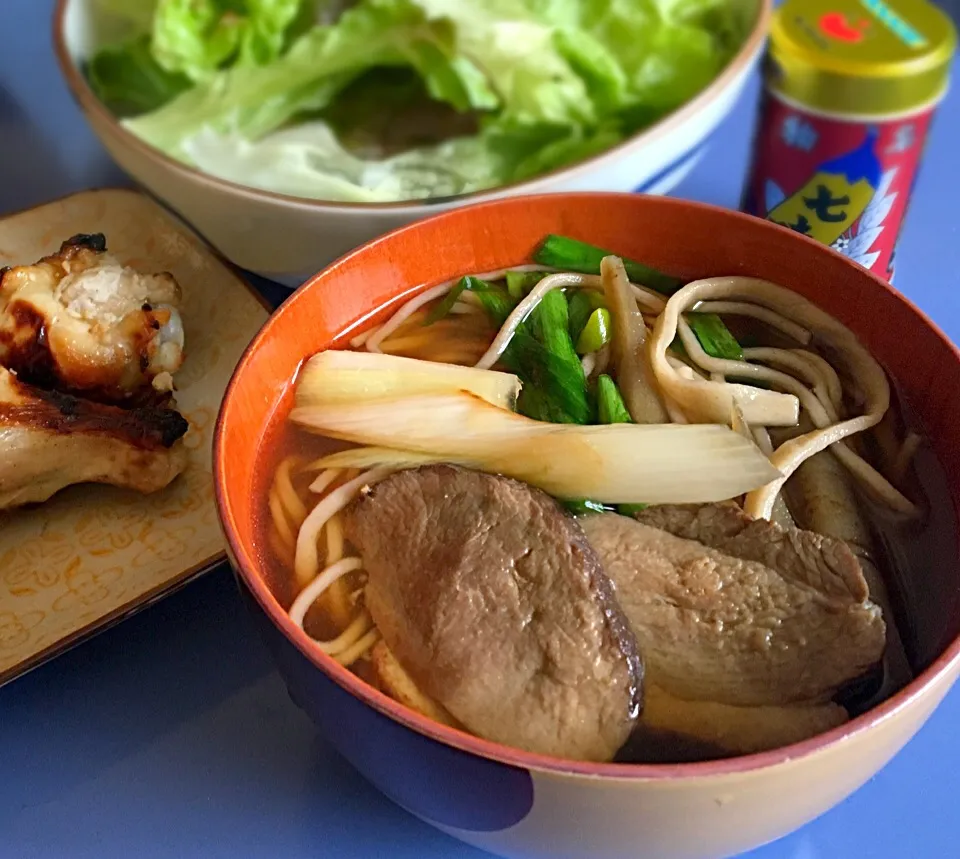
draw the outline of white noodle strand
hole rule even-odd
[[[378,630],[375,627],[368,632],[353,645],[332,658],[345,667],[350,667],[352,664],[363,656],[376,644],[380,637]]]
[[[763,453],[769,457],[773,454],[774,450],[773,444],[769,432],[765,427],[759,426],[755,426],[751,428],[754,439],[757,445]]]
[[[472,303],[459,301],[450,308],[450,315],[478,315],[484,312],[483,310]]]
[[[688,424],[688,420],[679,405],[668,396],[663,396],[663,403],[671,422],[677,424]]]
[[[462,278],[456,278],[427,289],[421,292],[404,304],[382,325],[355,337],[349,342],[357,348],[362,345],[369,351],[380,352],[379,345],[402,325],[414,313],[429,302],[446,295]],[[525,272],[553,272],[553,268],[532,264],[524,264],[475,275],[478,280],[497,280],[503,278],[508,271]]]
[[[306,613],[316,600],[337,580],[348,573],[362,568],[362,560],[357,557],[347,557],[326,568],[302,589],[294,601],[288,613],[291,619],[298,626],[302,629]]]
[[[360,612],[342,633],[332,640],[326,641],[315,640],[316,647],[325,653],[334,656],[346,650],[354,645],[373,628],[373,621],[366,612]]]
[[[488,349],[474,367],[481,369],[490,369],[495,365],[509,344],[521,324],[540,302],[546,294],[556,289],[575,287],[598,289],[603,290],[600,276],[559,273],[550,275],[542,279],[534,288],[513,310]]]
[[[326,469],[316,477],[309,487],[309,491],[316,494],[321,494],[342,474],[342,469]]]
[[[598,376],[605,373],[609,365],[611,352],[609,342],[598,351],[595,353],[596,359],[593,372]]]
[[[834,412],[838,415],[842,414],[844,397],[842,384],[836,370],[827,360],[814,352],[804,349],[792,350],[795,355],[819,372],[825,384],[829,399],[834,408]]]
[[[363,487],[374,484],[392,472],[386,468],[374,468],[349,481],[322,498],[309,514],[301,526],[297,538],[295,558],[295,570],[297,581],[302,584],[313,579],[319,568],[318,543],[320,532],[329,518],[346,507]]]
[[[730,315],[751,318],[764,322],[771,327],[780,331],[802,345],[808,345],[811,339],[811,334],[809,330],[778,313],[767,308],[746,302],[726,301],[706,301],[696,305],[696,312],[713,313],[720,315]]]
[[[837,423],[835,415],[831,416],[832,407],[825,382],[821,383],[823,401],[795,378],[782,372],[746,362],[714,358],[703,350],[686,321],[680,317],[678,321],[678,330],[685,347],[694,363],[713,374],[722,373],[733,376],[747,377],[770,382],[797,397],[818,431],[825,432],[844,425]],[[872,494],[897,512],[911,514],[917,512],[913,504],[875,469],[845,445],[837,441],[863,429],[843,432],[832,444],[834,453],[856,479],[860,481]],[[776,497],[789,474],[814,453],[808,453],[794,465],[782,480],[747,495],[747,506],[762,503],[766,519],[771,516]],[[780,463],[794,463],[787,452],[781,456],[780,448],[771,457],[771,461],[784,473]],[[780,360],[795,360],[795,356],[788,354],[789,358],[778,354]],[[766,355],[779,353],[783,350],[763,350]],[[805,365],[808,375],[814,373],[811,365]]]
[[[831,395],[830,385],[827,376],[818,365],[804,360],[803,350],[786,350],[774,348],[759,347],[743,349],[744,358],[751,362],[757,361],[791,370],[809,384],[832,424],[839,420],[838,410]]]
[[[428,303],[446,295],[452,287],[453,283],[445,283],[426,290],[405,304],[369,337],[364,344],[367,350],[373,352],[380,352],[379,344],[395,331],[414,313]]]

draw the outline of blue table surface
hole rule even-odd
[[[389,803],[345,764],[292,703],[241,606],[228,569],[221,568],[147,610],[0,690],[0,857],[206,857],[462,857],[486,856],[441,834]],[[960,731],[960,690],[955,690],[911,744],[879,775],[846,802],[792,836],[750,854],[753,859],[830,859],[861,857],[946,859],[960,855]],[[1,0],[5,39],[0,55],[0,213],[10,212],[81,189],[128,183],[95,140],[61,82],[48,41],[52,0]],[[960,332],[960,235],[957,213],[960,169],[954,152],[960,137],[960,92],[955,91],[941,108],[898,255],[898,285],[956,341]],[[731,207],[737,206],[754,115],[755,82],[716,136],[704,160],[675,193],[681,196]]]

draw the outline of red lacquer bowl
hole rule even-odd
[[[570,235],[638,259],[685,278],[735,274],[761,276],[797,290],[849,325],[898,380],[903,394],[915,407],[944,470],[955,508],[960,487],[960,353],[925,316],[887,284],[828,249],[780,227],[735,213],[684,201],[628,195],[564,194],[497,201],[450,212],[393,232],[358,249],[311,279],[273,316],[243,356],[226,396],[217,426],[214,456],[218,508],[240,586],[294,697],[344,755],[383,792],[411,812],[467,842],[503,855],[549,859],[655,856],[659,859],[715,859],[751,849],[785,834],[832,807],[876,773],[918,730],[960,674],[960,570],[955,533],[946,514],[939,561],[925,571],[924,597],[915,606],[929,665],[911,685],[876,709],[824,735],[780,750],[716,762],[680,765],[598,765],[569,762],[519,752],[431,722],[379,693],[313,647],[269,593],[257,547],[255,481],[273,460],[261,455],[261,444],[290,405],[291,381],[303,357],[336,345],[384,317],[397,302],[422,287],[466,273],[491,270],[524,262],[548,232]]]

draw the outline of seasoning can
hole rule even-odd
[[[740,209],[775,222],[827,244],[885,279],[892,280],[896,247],[936,107],[945,94],[958,36],[948,16],[925,0],[786,0],[775,13],[763,70],[764,86],[750,169]]]

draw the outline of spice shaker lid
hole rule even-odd
[[[957,46],[957,32],[949,17],[927,0],[786,0],[774,15],[766,66],[767,83],[775,92],[811,108],[829,112],[865,115],[895,114],[915,109],[937,100],[946,91],[951,61]]]

